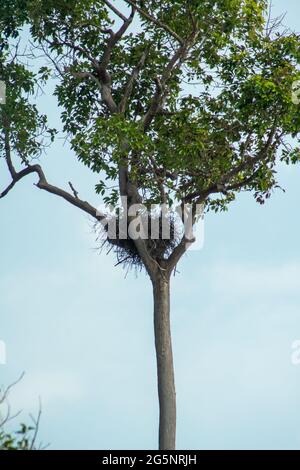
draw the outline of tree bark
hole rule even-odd
[[[170,321],[170,281],[168,276],[158,273],[152,281],[153,285],[154,305],[154,323],[155,341],[157,364],[158,388],[160,414],[159,421],[159,450],[174,450],[176,445],[176,398],[173,361]]]

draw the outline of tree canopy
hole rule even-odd
[[[292,83],[299,78],[299,38],[297,34],[276,29],[276,24],[267,20],[267,2],[251,0],[203,1],[124,1],[122,10],[105,1],[93,0],[44,0],[35,1],[2,2],[1,33],[3,41],[9,36],[16,37],[21,26],[29,23],[33,44],[45,51],[45,64],[36,72],[18,62],[18,54],[12,61],[9,44],[2,45],[1,78],[8,83],[8,102],[4,111],[8,116],[13,148],[25,163],[38,154],[41,148],[38,137],[46,128],[46,119],[24,95],[33,94],[38,83],[51,77],[51,64],[58,80],[55,93],[61,107],[64,129],[79,160],[96,172],[106,176],[100,179],[96,190],[111,202],[116,202],[119,192],[116,188],[108,191],[106,181],[118,180],[120,165],[133,185],[147,202],[180,201],[193,203],[200,200],[213,209],[225,208],[240,189],[253,190],[258,201],[262,201],[276,185],[275,164],[278,159],[295,162],[299,157],[299,149],[290,146],[286,139],[297,134],[300,121],[299,107],[291,102]],[[49,135],[54,138],[54,131],[48,129]]]

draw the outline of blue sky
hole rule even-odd
[[[34,177],[30,177],[20,183],[11,194],[0,202],[1,225],[0,238],[0,337],[7,345],[7,365],[0,365],[0,382],[7,385],[24,371],[26,375],[10,396],[13,410],[23,409],[22,418],[37,410],[40,395],[43,406],[40,440],[50,443],[52,449],[148,449],[157,447],[158,412],[153,332],[151,286],[145,275],[126,274],[120,267],[115,268],[113,256],[98,253],[91,220],[63,201],[40,191],[33,185]],[[178,404],[178,449],[300,449],[300,367],[291,364],[292,342],[300,338],[300,270],[299,167],[279,167],[279,179],[286,192],[278,191],[264,207],[257,205],[251,195],[241,195],[226,214],[207,216],[205,222],[205,244],[203,250],[189,253],[180,264],[179,273],[173,280],[172,321]],[[42,161],[49,180],[66,187],[69,180],[80,190],[80,195],[95,204],[99,202],[93,191],[95,176],[76,162],[70,150],[59,141]],[[300,30],[300,4],[295,0],[274,2],[274,12],[287,11],[286,24]],[[54,124],[57,118],[56,104],[50,92],[40,100]],[[3,186],[7,180],[1,166],[0,182]]]

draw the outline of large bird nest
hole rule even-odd
[[[156,214],[146,212],[133,221],[137,228],[135,237],[139,232],[144,240],[148,252],[152,258],[158,261],[167,257],[174,249],[177,245],[180,239],[180,224],[176,217],[172,212]],[[108,252],[114,251],[117,259],[117,263],[128,269],[133,268],[140,271],[144,265],[136,247],[134,240],[129,234],[132,221],[128,223],[126,219],[121,215],[113,215],[108,219],[109,223],[103,226],[100,230],[100,238],[102,242],[101,248],[106,247]]]

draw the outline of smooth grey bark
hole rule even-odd
[[[160,414],[159,419],[159,450],[173,450],[176,446],[176,397],[172,348],[170,321],[170,278],[162,273],[158,273],[152,281],[153,285],[154,305],[154,323],[155,341],[157,364],[158,390]]]

